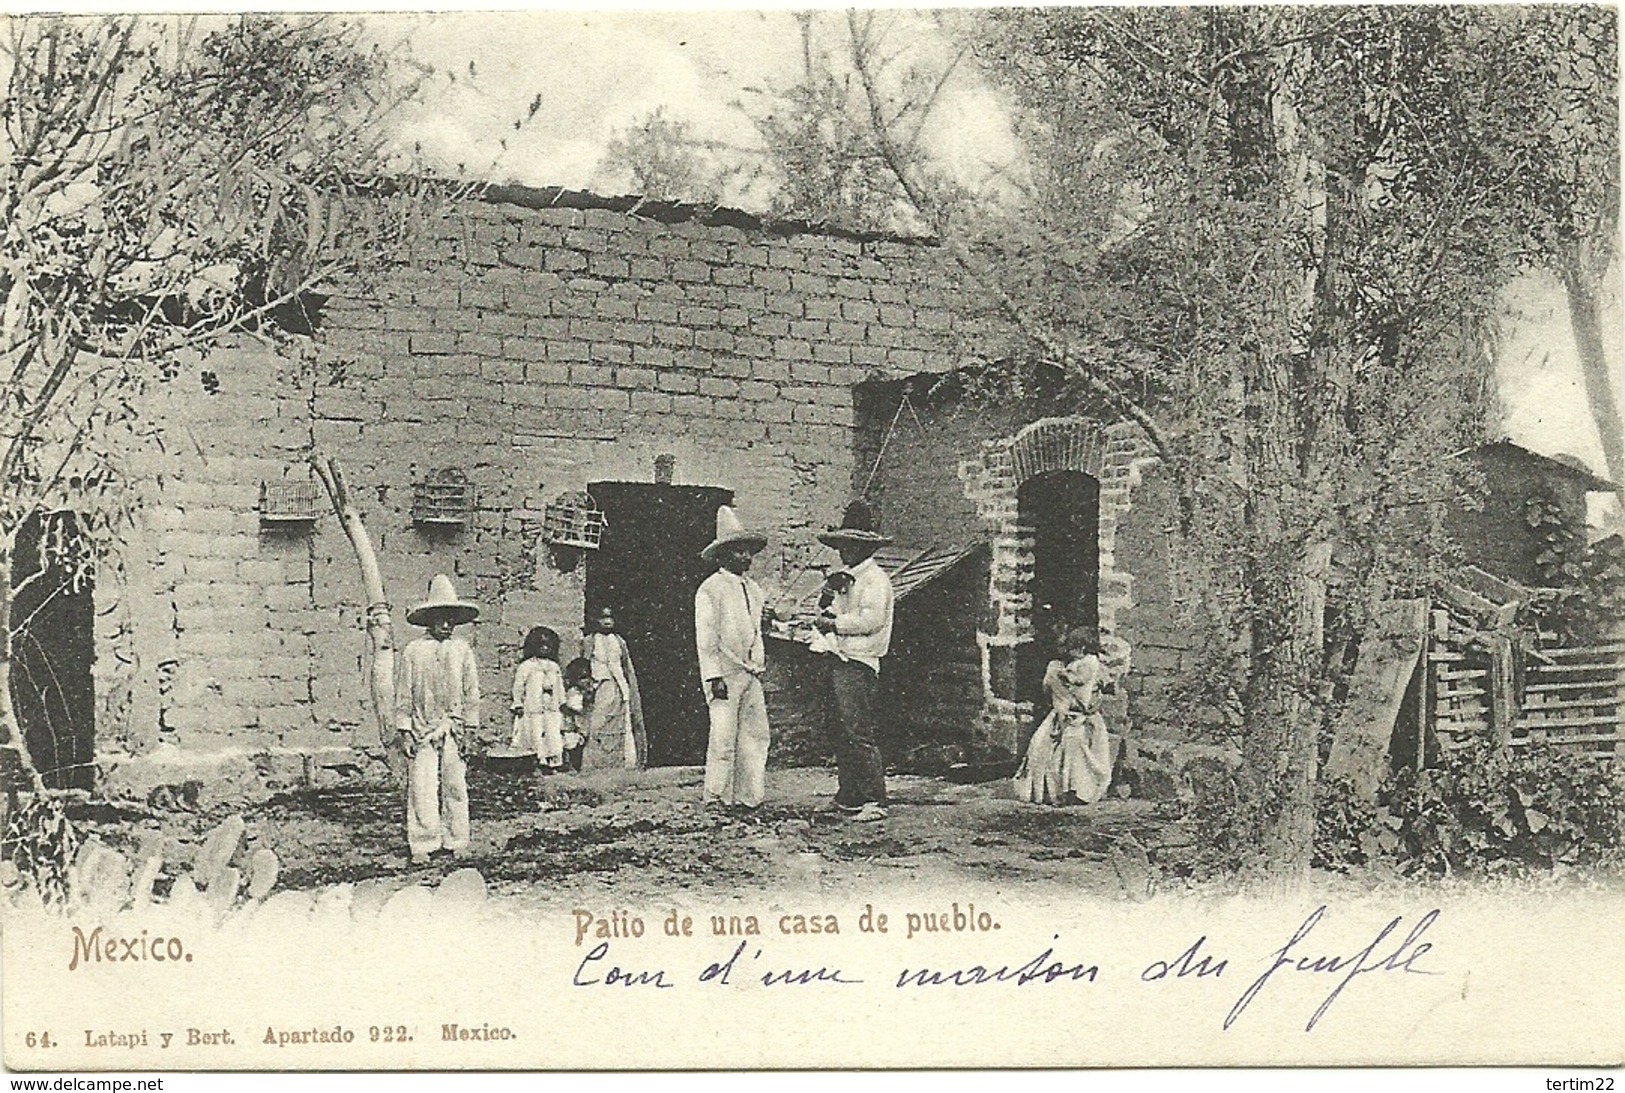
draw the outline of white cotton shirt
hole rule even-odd
[[[473,730],[480,724],[478,670],[472,649],[463,639],[453,636],[441,642],[426,636],[411,641],[397,658],[395,721],[398,731],[415,733],[422,739],[435,738],[456,723]]]
[[[758,675],[764,670],[765,654],[761,630],[762,611],[765,601],[760,586],[748,577],[721,568],[700,584],[695,597],[695,631],[701,680],[717,678],[742,671]]]
[[[850,570],[855,582],[847,592],[835,594],[831,607],[835,618],[835,652],[845,659],[861,662],[880,672],[880,661],[889,651],[893,620],[894,596],[890,578],[871,556]]]

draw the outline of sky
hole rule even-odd
[[[663,106],[669,117],[687,122],[698,137],[742,148],[758,147],[756,131],[740,104],[755,99],[753,92],[794,83],[802,65],[796,19],[787,9],[742,11],[650,12],[587,11],[490,14],[450,13],[365,18],[364,22],[386,43],[406,42],[414,59],[457,81],[437,77],[407,125],[432,161],[462,166],[485,180],[621,192],[630,181],[600,169],[604,151],[611,138]],[[931,136],[932,150],[973,181],[1008,165],[1018,154],[1006,112],[993,92],[965,64],[945,89],[937,113],[944,121]],[[876,14],[884,48],[907,54],[899,59],[937,72],[951,60],[955,49],[936,24],[955,15],[903,10]],[[816,19],[824,44],[839,48],[845,39],[842,13],[824,11]],[[532,117],[528,108],[540,94],[540,106]]]
[[[755,88],[788,85],[799,75],[800,46],[796,23],[788,10],[654,11],[579,10],[517,13],[449,13],[366,16],[363,24],[384,43],[407,46],[415,60],[434,69],[423,104],[402,121],[429,161],[486,181],[565,186],[609,194],[626,192],[631,182],[603,169],[601,162],[610,139],[663,106],[669,119],[684,121],[702,138],[743,147],[755,145],[755,131],[738,104]],[[1585,397],[1560,284],[1548,277],[1529,276],[1511,287],[1504,300],[1509,331],[1497,364],[1508,437],[1541,453],[1575,455],[1601,474],[1606,468]],[[934,152],[972,184],[1018,161],[1018,149],[1004,104],[967,63],[947,87],[936,114],[944,120],[927,140]],[[877,13],[888,43],[926,66],[941,66],[953,53],[939,22],[955,14],[905,10]],[[1616,262],[1607,306],[1611,360],[1621,361],[1621,280]],[[820,14],[832,34],[840,29],[840,12]]]

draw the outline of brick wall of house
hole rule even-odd
[[[120,551],[97,578],[97,751],[104,778],[144,780],[136,755],[157,759],[172,780],[221,775],[218,767],[194,765],[192,755],[214,752],[233,756],[231,773],[278,779],[289,765],[266,758],[270,753],[310,752],[350,743],[347,733],[326,728],[327,714],[310,705],[315,645],[328,622],[316,608],[311,587],[313,544],[307,525],[279,531],[263,526],[258,512],[262,483],[302,477],[309,433],[307,389],[300,364],[249,340],[187,365],[168,381],[154,384],[139,397],[144,422],[158,427],[157,440],[133,444],[126,465],[142,501]],[[360,639],[351,634],[349,662],[359,665]]]
[[[1160,717],[1166,655],[1162,645],[1179,640],[1164,624],[1170,601],[1164,592],[1167,546],[1154,531],[1170,519],[1172,498],[1161,489],[1142,494],[1142,484],[1157,466],[1145,440],[1130,422],[1102,424],[1081,416],[1044,417],[1041,403],[991,405],[943,396],[913,397],[902,407],[903,383],[880,383],[860,388],[860,474],[882,453],[870,493],[878,500],[884,530],[906,545],[987,542],[991,550],[979,601],[975,606],[983,697],[975,741],[994,750],[1015,753],[1032,725],[1036,711],[1018,696],[1018,649],[1034,639],[1031,584],[1034,568],[1033,529],[1022,523],[1017,490],[1033,476],[1055,470],[1080,471],[1099,481],[1099,622],[1132,644],[1137,670],[1127,694],[1143,682],[1154,690],[1145,708]],[[1149,641],[1141,670],[1139,638]],[[1142,568],[1153,583],[1141,589]],[[1113,716],[1126,719],[1131,711],[1119,708]]]
[[[976,503],[978,515],[998,528],[992,541],[988,610],[979,637],[984,653],[984,676],[988,684],[983,717],[983,741],[992,748],[1014,753],[1035,719],[1031,704],[1014,697],[1015,649],[1034,635],[1032,595],[1027,587],[1033,570],[1033,532],[1020,523],[1017,496],[1020,484],[1037,474],[1060,469],[1079,471],[1099,481],[1098,566],[1099,624],[1102,630],[1115,630],[1136,604],[1135,582],[1139,553],[1117,542],[1118,524],[1139,502],[1134,493],[1145,472],[1157,463],[1139,429],[1127,420],[1104,425],[1079,416],[1036,420],[1011,435],[986,440],[977,453],[958,464],[963,492]],[[1121,724],[1126,711],[1108,708],[1108,714]]]
[[[991,438],[1011,435],[1032,417],[1024,407],[911,397],[908,406],[901,406],[902,384],[882,383],[860,389],[862,440],[859,447],[856,490],[860,491],[874,471],[868,492],[875,500],[883,530],[901,543],[921,547],[969,543],[990,538],[997,525],[983,517],[962,487],[959,477],[960,461],[979,452],[981,444]]]
[[[537,541],[547,501],[598,480],[651,481],[657,454],[676,456],[676,482],[730,487],[744,520],[771,536],[758,572],[797,567],[848,497],[853,477],[853,386],[863,379],[953,368],[977,333],[930,246],[799,233],[770,225],[663,222],[605,208],[529,207],[533,202],[464,204],[434,235],[413,267],[370,295],[331,298],[305,365],[249,348],[208,360],[219,393],[208,394],[187,377],[152,396],[150,415],[166,435],[166,452],[142,457],[161,473],[121,566],[97,592],[107,618],[100,638],[98,684],[109,725],[98,730],[101,749],[142,754],[171,741],[181,754],[234,749],[303,752],[366,737],[359,576],[348,542],[330,512],[308,529],[265,532],[255,512],[261,481],[299,470],[310,446],[340,458],[374,539],[402,644],[412,635],[403,613],[441,570],[486,611],[470,630],[490,695],[507,688],[514,649],[525,627],[547,623],[571,639],[579,633],[584,569],[565,574],[539,563]],[[411,522],[413,483],[443,467],[466,473],[478,503],[462,529],[422,529]],[[498,698],[485,703],[488,720],[503,721]]]
[[[1201,639],[1188,614],[1188,591],[1181,579],[1182,565],[1175,539],[1177,506],[1170,477],[1157,465],[1145,468],[1134,491],[1134,503],[1117,521],[1114,549],[1119,559],[1132,559],[1133,601],[1116,615],[1116,634],[1131,644],[1132,668],[1126,690],[1129,717],[1138,735],[1176,739],[1191,736],[1190,719],[1203,717],[1179,691],[1182,676],[1193,668]]]

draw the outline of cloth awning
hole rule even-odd
[[[899,601],[946,573],[985,547],[983,542],[922,547],[894,544],[880,549],[874,554],[875,561],[891,578],[895,600]],[[818,597],[827,571],[838,566],[810,566],[800,571],[780,587],[767,589],[769,604],[777,616],[766,631],[768,636],[784,640],[806,642],[804,634],[818,614]]]

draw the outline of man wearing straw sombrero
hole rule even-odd
[[[471,840],[465,766],[459,751],[459,737],[478,728],[480,717],[479,675],[473,651],[465,640],[453,636],[454,627],[474,621],[480,612],[477,606],[460,600],[450,578],[442,573],[431,579],[426,600],[407,611],[407,622],[427,629],[427,634],[410,642],[399,656],[394,718],[410,763],[407,791],[407,837],[413,863],[424,862],[432,855],[463,852]]]
[[[837,809],[863,822],[885,819],[887,799],[883,760],[877,743],[877,725],[880,665],[889,650],[893,618],[893,588],[889,577],[872,557],[877,550],[893,540],[876,532],[872,512],[863,500],[855,500],[847,507],[841,526],[818,535],[819,541],[839,552],[843,568],[830,572],[819,600],[822,612],[815,622],[819,635],[812,648],[829,654],[833,708],[830,720],[835,739],[839,784],[834,803]]]
[[[765,537],[746,531],[732,507],[720,506],[716,518],[716,538],[701,551],[702,558],[720,567],[699,586],[695,598],[695,631],[700,673],[710,719],[704,786],[705,806],[756,808],[763,800],[770,733],[761,678],[766,663],[762,629],[765,600],[760,586],[746,575],[754,555],[765,547]]]

